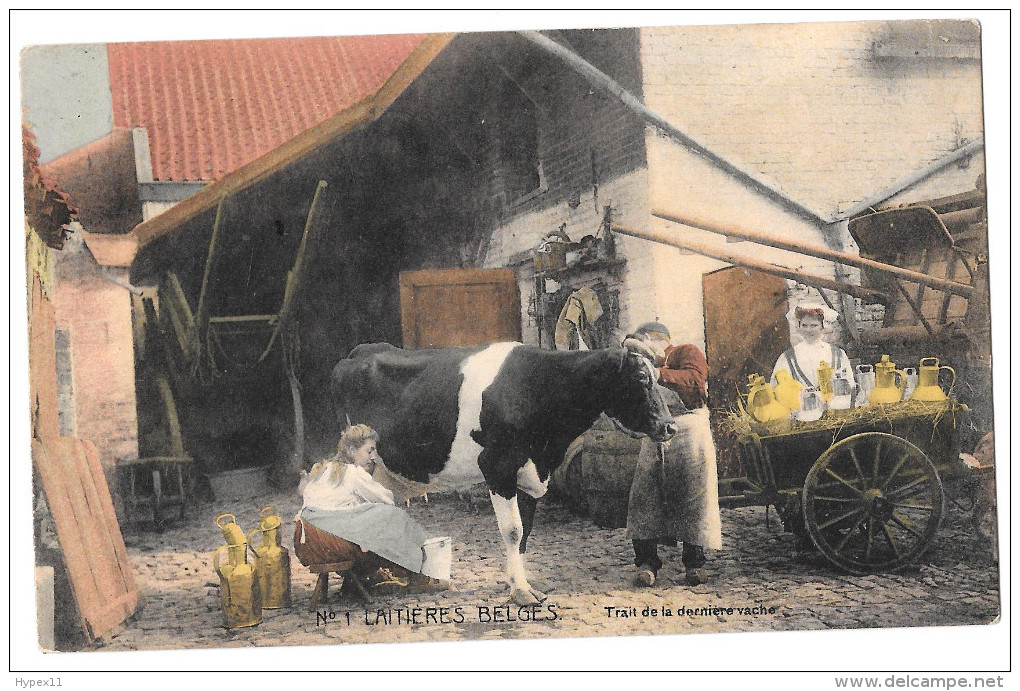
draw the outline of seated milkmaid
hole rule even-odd
[[[412,587],[443,587],[448,584],[421,575],[424,559],[425,530],[402,509],[394,505],[394,495],[370,476],[380,459],[377,449],[378,434],[367,425],[357,424],[347,428],[341,436],[336,456],[315,464],[309,473],[303,474],[299,489],[303,497],[303,506],[297,517],[294,540],[295,554],[303,565],[354,561],[353,574],[363,579],[382,569],[388,570],[387,580]]]

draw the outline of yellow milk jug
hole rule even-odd
[[[872,404],[885,404],[900,402],[906,383],[906,376],[903,371],[895,369],[895,364],[891,362],[888,355],[883,355],[880,362],[875,364],[875,386],[869,393],[868,402]]]
[[[291,607],[291,571],[290,556],[288,550],[282,547],[280,531],[281,519],[268,505],[262,511],[262,519],[259,527],[249,533],[248,540],[253,547],[256,556],[255,569],[261,592],[263,609],[275,609]],[[261,545],[255,549],[253,539],[256,533],[262,533]]]
[[[953,375],[949,388],[950,393],[955,385],[956,375],[955,370],[949,366],[940,366],[938,358],[932,357],[921,358],[919,365],[918,383],[909,400],[932,402],[945,401],[948,397],[939,384],[939,377],[941,370],[947,370]]]
[[[224,616],[224,625],[228,628],[240,628],[259,624],[262,619],[262,604],[260,587],[253,567],[246,559],[247,544],[243,542],[238,545],[222,545],[214,551],[213,566],[220,578],[220,592],[221,606]],[[228,563],[221,566],[219,562],[221,550],[228,550]]]
[[[221,528],[225,539],[228,545],[236,545],[245,543],[245,536],[243,531],[237,523],[234,515],[229,513],[225,513],[219,515],[216,519],[216,525]]]
[[[790,411],[782,404],[777,401],[773,389],[760,374],[756,374],[749,375],[748,411],[752,418],[760,422],[766,423],[787,418]]]
[[[790,411],[798,411],[801,407],[801,393],[803,389],[802,385],[794,379],[788,371],[784,369],[779,369],[775,374],[777,384],[774,388],[774,393],[776,400]]]

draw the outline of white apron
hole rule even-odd
[[[679,432],[668,441],[660,444],[648,438],[643,439],[629,498],[627,532],[630,539],[659,539],[674,540],[711,549],[721,549],[722,543],[716,452],[711,433],[708,408],[701,408],[675,417]]]

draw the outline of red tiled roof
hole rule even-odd
[[[115,127],[147,127],[154,179],[162,181],[214,180],[244,165],[376,91],[423,39],[423,35],[394,35],[252,40],[190,41],[108,44],[108,55]]]

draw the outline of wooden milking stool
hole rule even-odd
[[[308,566],[310,572],[318,575],[311,602],[311,609],[316,610],[319,606],[327,601],[328,595],[328,581],[330,573],[336,573],[344,579],[344,583],[352,583],[354,588],[366,604],[373,604],[373,599],[353,572],[354,562],[350,561],[321,564],[312,564]]]

